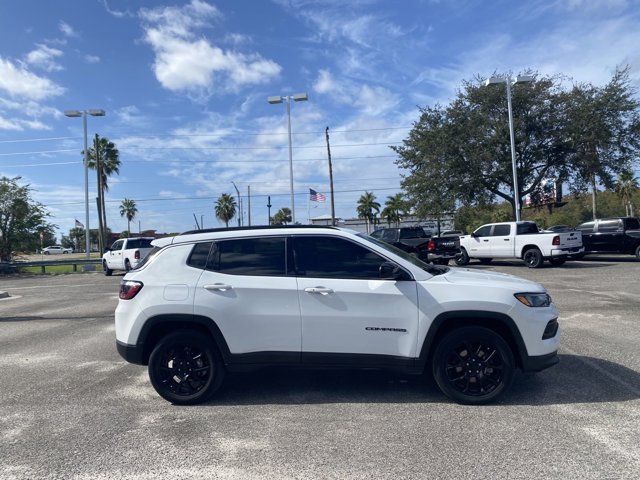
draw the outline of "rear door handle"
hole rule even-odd
[[[507,242],[511,240],[507,238],[503,240],[506,241],[507,241]]]
[[[334,290],[330,288],[322,287],[309,287],[304,289],[304,291],[308,293],[312,293],[326,295],[332,293],[334,293]]]
[[[486,242],[490,241],[487,239],[482,240],[485,242]]]
[[[209,291],[222,291],[231,290],[233,286],[226,284],[217,283],[215,284],[204,285],[204,287],[203,288]]]

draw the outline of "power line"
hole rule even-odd
[[[43,154],[51,153],[70,152],[78,152],[78,149],[59,149],[57,150],[34,151],[30,152],[18,152],[4,153],[0,153],[0,156],[24,155]]]
[[[59,140],[67,140],[71,139],[76,140],[81,140],[83,137],[46,137],[42,138],[20,139],[0,140],[0,144],[7,143],[11,143],[32,142],[46,141]]]

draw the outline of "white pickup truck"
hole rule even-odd
[[[155,239],[152,237],[139,237],[135,238],[130,238],[120,239],[114,242],[110,248],[105,252],[102,258],[103,270],[106,276],[110,276],[114,270],[121,270],[128,271],[137,267],[138,263],[141,262],[152,249],[151,242]]]
[[[477,258],[483,263],[488,263],[495,258],[515,258],[522,259],[528,268],[540,268],[546,259],[553,265],[561,265],[571,256],[584,252],[581,231],[575,231],[556,233],[541,233],[534,222],[523,221],[521,222],[508,222],[483,225],[471,234],[460,237],[461,256],[457,257],[456,262],[460,267],[469,263],[470,259]]]

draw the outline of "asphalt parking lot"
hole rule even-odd
[[[205,406],[174,407],[157,396],[149,383],[145,368],[124,363],[115,351],[113,316],[120,278],[91,274],[0,277],[0,290],[7,290],[13,297],[0,300],[0,478],[67,478],[90,479],[135,478],[320,478],[458,478],[640,478],[640,264],[627,257],[571,262],[562,267],[530,270],[516,263],[470,264],[470,268],[494,269],[542,282],[560,309],[563,334],[560,365],[538,374],[518,376],[511,392],[498,404],[480,407],[459,406],[448,401],[433,385],[415,379],[379,373],[266,371],[229,377],[222,394]]]

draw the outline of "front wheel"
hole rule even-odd
[[[111,276],[113,272],[107,265],[106,261],[103,261],[103,269],[105,276]]]
[[[640,261],[640,245],[636,248],[635,253],[635,255],[636,259]]]
[[[525,265],[529,268],[538,268],[542,267],[544,259],[539,249],[535,248],[531,248],[527,250],[523,253],[523,258]]]
[[[549,260],[550,264],[554,266],[558,266],[563,265],[566,261],[566,259],[562,258],[552,258],[550,259]]]
[[[125,265],[124,263],[125,269],[125,271],[128,272],[131,270],[131,266],[129,260],[127,259],[125,259]]]
[[[450,398],[459,403],[468,404],[483,404],[494,400],[508,390],[514,377],[515,363],[513,354],[509,346],[499,334],[492,330],[483,327],[469,326],[456,329],[450,332],[440,341],[435,350],[432,365],[434,378],[441,391]]]
[[[166,335],[154,348],[149,359],[148,371],[152,385],[158,394],[173,404],[186,405],[201,403],[207,400],[216,391],[220,388],[224,377],[224,366],[212,341],[206,336],[199,332],[186,330]]]
[[[455,258],[455,263],[459,266],[465,266],[469,264],[470,259],[464,247],[461,251],[460,255]]]

